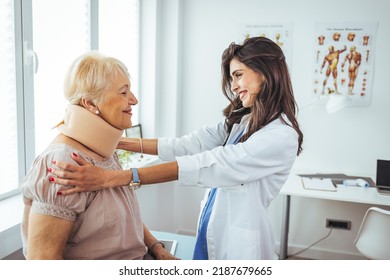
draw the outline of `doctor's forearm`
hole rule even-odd
[[[142,168],[138,168],[139,178],[142,185],[153,184],[166,182],[178,180],[178,165],[176,161],[172,162],[169,162]],[[120,186],[129,185],[133,178],[131,170],[125,170],[123,171],[112,171],[112,175],[109,180],[109,186],[114,187]]]
[[[118,149],[141,153],[141,152],[146,154],[157,155],[157,144],[158,140],[156,139],[148,139],[132,138],[122,137],[119,142],[117,146]]]

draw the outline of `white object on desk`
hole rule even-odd
[[[168,251],[173,255],[175,255],[176,251],[177,241],[175,240],[160,239],[159,241],[163,243],[164,244],[164,248]]]
[[[330,191],[335,191],[337,190],[333,183],[332,184],[332,180],[328,178],[318,178],[302,177],[302,183],[304,188],[307,189],[313,190]]]
[[[195,245],[196,239],[194,236],[191,236],[166,232],[156,231],[151,231],[152,234],[159,240],[173,240],[177,241],[177,246],[176,247],[175,254],[173,254],[183,260],[192,260]]]
[[[369,183],[366,181],[362,179],[358,179],[354,180],[344,180],[343,183],[344,186],[356,186],[365,187],[369,187]]]

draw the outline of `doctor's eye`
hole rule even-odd
[[[237,73],[233,76],[237,79],[239,79],[242,75],[242,73]]]

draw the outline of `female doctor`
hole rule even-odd
[[[197,237],[193,259],[273,259],[275,242],[273,230],[267,216],[267,208],[272,200],[276,197],[286,180],[297,156],[301,151],[303,136],[296,118],[296,106],[289,74],[283,52],[277,44],[264,37],[247,38],[242,45],[232,43],[222,54],[222,91],[230,102],[224,110],[225,120],[212,127],[205,127],[180,138],[138,139],[124,137],[117,147],[126,150],[158,155],[165,163],[143,168],[117,171],[109,171],[92,165],[76,155],[72,155],[77,165],[57,161],[52,170],[53,183],[74,186],[57,192],[59,196],[82,191],[92,191],[102,187],[107,188],[126,185],[137,187],[141,185],[178,180],[179,185],[198,186],[208,189],[199,219]]]

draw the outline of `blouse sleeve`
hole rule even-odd
[[[176,156],[192,155],[198,153],[223,145],[227,135],[224,125],[224,121],[222,121],[214,127],[204,127],[180,138],[158,138],[158,155],[162,160],[166,161],[170,161],[175,160]]]
[[[53,216],[73,221],[76,219],[77,215],[83,212],[86,207],[87,193],[78,193],[65,196],[57,195],[57,192],[65,187],[49,181],[49,177],[53,175],[48,172],[48,168],[53,167],[52,160],[74,163],[74,161],[69,157],[72,152],[72,148],[66,148],[62,147],[58,149],[47,150],[35,159],[30,170],[24,179],[21,186],[23,194],[26,199],[32,200],[32,205],[31,212],[41,214]]]
[[[183,185],[196,185],[202,187],[228,187],[246,183],[280,172],[284,172],[291,168],[296,158],[297,148],[298,143],[296,131],[288,125],[280,124],[276,126],[265,127],[254,134],[244,142],[233,145],[228,145],[190,156],[177,157],[179,168],[179,183]]]

